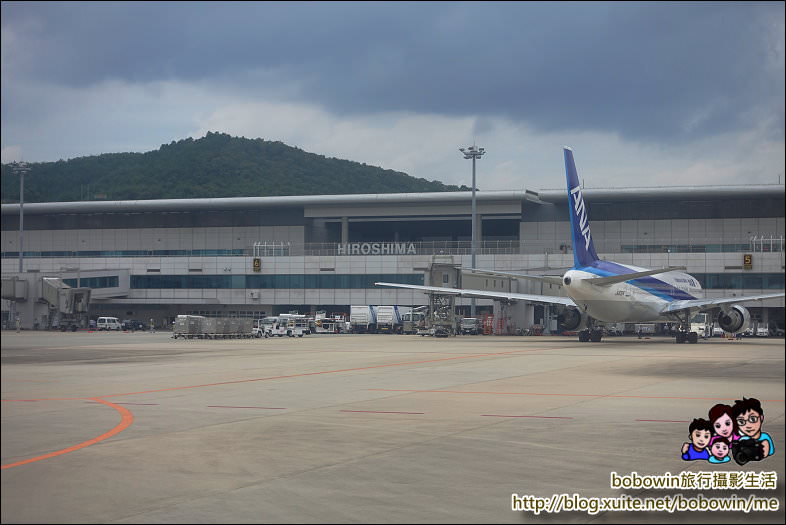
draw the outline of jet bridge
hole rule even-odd
[[[75,331],[78,327],[85,327],[91,294],[91,288],[74,288],[64,283],[61,278],[49,277],[41,277],[41,295],[43,300],[49,307],[48,322],[48,328]]]
[[[75,288],[65,284],[61,278],[41,276],[36,272],[29,272],[2,279],[2,299],[9,301],[9,315],[6,328],[13,328],[18,315],[22,329],[46,329],[75,330],[80,327],[86,327],[91,294],[91,288]]]

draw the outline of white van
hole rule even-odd
[[[121,325],[117,317],[99,317],[97,321],[97,330],[101,331],[102,330],[121,330]]]

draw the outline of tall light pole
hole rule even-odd
[[[31,171],[25,162],[15,162],[12,169],[13,173],[20,175],[20,208],[19,231],[19,274],[23,273],[23,238],[24,226],[23,222],[24,218],[23,212],[24,198],[24,176],[26,172]]]
[[[472,204],[471,227],[471,265],[473,269],[476,268],[476,262],[477,242],[476,238],[477,216],[476,191],[476,160],[483,156],[485,152],[484,148],[477,148],[474,144],[466,148],[459,148],[465,159],[472,159]],[[471,298],[471,317],[476,317],[476,303],[475,298]]]

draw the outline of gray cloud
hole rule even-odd
[[[597,130],[615,132],[640,140],[678,141],[731,130],[774,111],[784,115],[783,25],[770,27],[772,18],[783,20],[782,4],[743,4],[437,3],[140,3],[123,4],[39,3],[3,5],[3,32],[15,32],[11,51],[3,53],[4,66],[24,80],[82,87],[113,79],[134,83],[167,80],[200,82],[218,79],[240,90],[274,90],[278,84],[289,86],[282,98],[319,103],[335,113],[358,114],[391,111],[427,112],[453,116],[481,114],[506,117],[543,130]],[[773,133],[783,135],[783,117],[773,127]],[[264,85],[250,83],[261,76]]]
[[[112,151],[138,151],[209,130],[280,140],[328,155],[337,155],[448,182],[466,183],[466,169],[455,148],[475,139],[491,153],[484,161],[485,189],[518,187],[522,169],[552,180],[553,154],[562,144],[591,145],[598,150],[596,166],[608,165],[599,159],[613,157],[621,170],[617,175],[592,174],[597,180],[624,181],[633,170],[645,177],[648,167],[678,183],[688,172],[710,181],[770,180],[783,171],[784,129],[784,15],[782,3],[629,3],[293,3],[147,3],[2,3],[2,148],[4,161],[22,156],[27,160],[47,160]],[[675,160],[666,163],[654,160],[665,154]]]

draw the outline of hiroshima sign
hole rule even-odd
[[[338,255],[415,255],[417,252],[414,243],[382,243],[377,242],[373,243],[350,243],[338,245]]]

